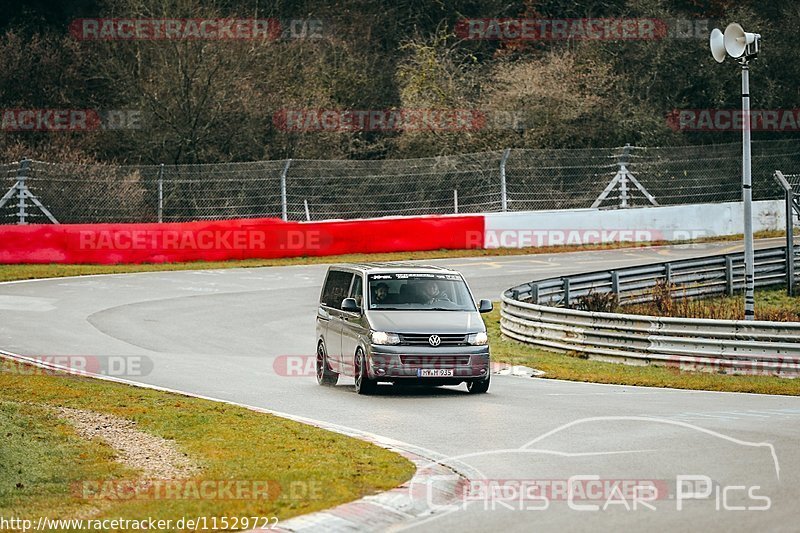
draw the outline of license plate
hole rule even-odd
[[[418,377],[454,377],[454,369],[418,369]]]

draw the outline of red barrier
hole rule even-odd
[[[440,216],[306,223],[284,222],[278,219],[248,219],[155,224],[85,224],[0,226],[0,264],[30,263],[96,264],[186,262],[257,258],[271,258],[369,253],[478,248],[483,248],[484,216]]]

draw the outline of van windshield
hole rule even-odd
[[[459,275],[451,274],[427,274],[392,273],[368,275],[368,287],[369,309],[380,310],[421,310],[476,311],[475,305],[464,281]]]

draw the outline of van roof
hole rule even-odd
[[[365,263],[346,263],[331,265],[330,268],[336,268],[353,269],[368,273],[376,273],[397,272],[399,271],[411,273],[428,273],[432,272],[441,273],[448,273],[461,274],[454,270],[432,265],[425,265],[403,262],[367,262]]]

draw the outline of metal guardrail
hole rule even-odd
[[[614,293],[621,305],[652,300],[652,291],[657,283],[669,282],[676,297],[692,297],[731,294],[744,287],[743,253],[737,253],[555,278],[527,283],[507,290],[502,296],[501,331],[510,338],[549,349],[580,352],[593,359],[634,364],[672,365],[682,369],[787,376],[800,376],[800,323],[679,318],[586,311],[567,308],[591,293]],[[784,283],[786,274],[786,249],[782,247],[755,251],[755,286],[761,287]],[[800,260],[796,249],[792,257],[796,266]]]

